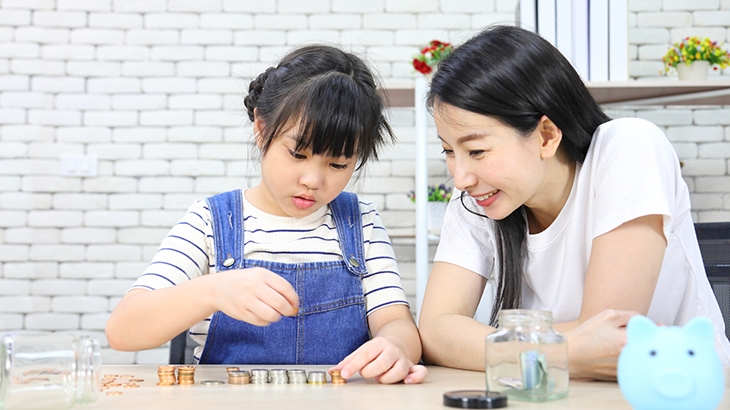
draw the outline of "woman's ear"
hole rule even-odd
[[[555,125],[547,116],[543,115],[539,121],[537,129],[539,130],[541,144],[540,149],[541,158],[544,159],[551,158],[557,153],[559,145],[562,140],[562,130]]]
[[[254,117],[253,128],[255,141],[258,148],[262,150],[263,144],[263,136],[265,128],[265,124],[262,118],[259,116],[257,108],[254,108]]]

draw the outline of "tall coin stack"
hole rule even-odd
[[[165,386],[170,386],[175,384],[176,382],[175,370],[175,366],[169,365],[163,365],[158,367],[158,375],[159,381],[156,385]]]
[[[288,382],[288,377],[287,370],[285,369],[271,369],[269,374],[270,376],[270,383],[275,384],[287,384]]]
[[[326,372],[322,371],[310,371],[308,375],[308,384],[326,384],[327,381],[326,376]]]
[[[346,379],[342,378],[341,373],[340,371],[330,371],[331,381],[334,384],[344,384],[346,383]]]
[[[245,370],[232,370],[228,372],[228,383],[234,385],[241,385],[250,383],[251,379],[251,375],[249,371]]]
[[[195,383],[194,376],[195,370],[195,366],[191,366],[178,366],[178,384],[183,385],[191,385]]]
[[[251,384],[265,384],[269,383],[269,369],[253,369],[250,371],[251,375]]]
[[[307,375],[305,370],[301,369],[291,369],[287,371],[288,375],[288,382],[291,384],[307,384]]]

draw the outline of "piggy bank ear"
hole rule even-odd
[[[631,318],[628,323],[626,328],[627,332],[627,338],[629,341],[634,340],[639,340],[654,337],[658,329],[654,322],[645,316],[637,315]]]
[[[683,326],[683,333],[687,335],[706,342],[714,343],[714,327],[710,319],[701,315],[691,320]]]

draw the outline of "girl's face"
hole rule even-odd
[[[454,186],[472,196],[490,219],[500,220],[506,217],[522,205],[539,208],[544,194],[547,171],[545,144],[540,131],[541,125],[529,136],[523,136],[514,129],[490,117],[468,111],[443,103],[437,103],[434,109],[434,118],[439,137],[441,141],[449,171],[454,178]]]
[[[358,159],[342,157],[335,158],[312,154],[311,150],[295,151],[298,127],[294,127],[275,138],[261,160],[261,183],[251,190],[253,195],[247,198],[262,211],[277,216],[304,217],[313,213],[333,200],[344,190],[354,172]]]

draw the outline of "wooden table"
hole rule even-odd
[[[110,396],[102,392],[96,402],[82,409],[151,409],[200,410],[212,408],[309,410],[314,409],[448,409],[443,404],[443,393],[450,390],[485,389],[484,373],[429,366],[429,375],[425,382],[419,385],[381,385],[373,381],[354,377],[344,385],[251,385],[200,385],[203,380],[227,380],[226,366],[198,366],[195,375],[196,385],[157,386],[157,366],[147,365],[108,365],[103,367],[103,374],[133,375],[144,380],[138,388],[115,387],[110,390],[122,391],[122,395]],[[623,398],[616,383],[601,382],[571,381],[569,398],[541,403],[529,403],[510,400],[507,408],[530,409],[607,409],[618,410],[631,408]],[[726,391],[719,409],[730,409],[730,368],[726,368]],[[257,366],[242,366],[241,369],[262,368],[300,368],[309,370],[327,370],[321,366]]]

